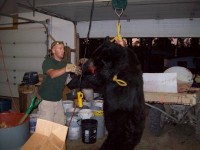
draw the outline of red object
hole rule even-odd
[[[5,113],[0,113],[0,124],[4,123],[6,124],[6,128],[18,126],[18,123],[20,120],[24,115],[23,113],[13,112],[3,112]],[[28,118],[25,120],[29,120],[29,116]]]
[[[89,65],[88,70],[90,70],[92,74],[94,74],[96,69],[94,66],[90,66]]]

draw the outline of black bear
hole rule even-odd
[[[93,75],[84,75],[85,71],[80,79],[74,79],[68,86],[71,88],[76,85],[75,82],[79,81],[83,82],[80,85],[81,88],[88,87],[99,89],[102,93],[104,97],[104,103],[103,105],[105,124],[108,133],[107,137],[99,150],[133,150],[140,141],[142,136],[145,124],[145,106],[143,88],[143,81],[141,67],[136,55],[133,50],[127,47],[123,47],[115,43],[105,42],[93,53],[92,58],[86,63],[93,67]]]

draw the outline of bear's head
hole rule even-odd
[[[91,58],[89,59],[87,63],[85,63],[82,70],[83,74],[81,78],[79,77],[81,84],[78,85],[82,88],[91,88],[98,89],[99,87],[103,87],[110,82],[113,82],[113,77],[116,75],[126,80],[131,80],[132,76],[135,74],[141,73],[140,65],[136,55],[135,54],[133,50],[127,47],[123,47],[120,45],[114,43],[108,42],[104,42],[101,46],[94,51]],[[75,80],[77,81],[76,77],[68,84],[69,88],[78,84],[75,84]],[[90,74],[87,73],[90,72]]]

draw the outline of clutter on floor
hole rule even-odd
[[[106,131],[104,123],[103,110],[103,101],[99,93],[94,93],[92,89],[84,89],[84,91],[89,91],[84,94],[83,104],[82,107],[78,107],[78,103],[76,98],[75,97],[77,96],[70,97],[68,97],[72,99],[63,100],[63,105],[66,118],[66,125],[68,129],[67,139],[75,141],[76,140],[82,140],[83,143],[90,144],[95,143],[97,139],[102,138],[106,135]],[[33,113],[29,115],[30,119],[30,133],[34,134],[36,132],[37,128],[37,123],[38,117],[37,113]],[[72,94],[73,96],[73,93],[69,93]],[[93,98],[95,97],[96,99]]]
[[[49,121],[41,119],[37,119],[37,123],[35,132],[22,147],[21,150],[40,150],[53,149],[62,150],[66,150],[66,145],[65,140],[66,142],[66,137],[68,129],[68,127]]]

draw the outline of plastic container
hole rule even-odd
[[[89,101],[93,100],[94,99],[94,95],[93,92],[94,94],[93,89],[82,89],[83,95],[84,93],[84,98]]]
[[[0,114],[2,112],[9,111],[10,110],[12,105],[11,106],[11,102],[12,100],[8,98],[0,98]]]
[[[84,101],[83,103],[83,107],[88,108],[88,110],[91,106],[91,102],[88,102]]]
[[[101,95],[98,93],[93,93],[94,99],[99,97]]]
[[[102,110],[103,108],[103,100],[94,100],[94,101],[93,105],[101,108]]]
[[[94,106],[90,109],[92,109],[94,117],[92,117],[92,119],[96,119],[98,121],[97,132],[97,138],[103,138],[105,134],[105,125],[104,121],[103,110],[100,109],[102,108],[95,106]]]
[[[82,109],[78,112],[78,116],[82,119],[90,119],[93,115],[93,113],[91,109]]]
[[[39,114],[34,113],[36,114],[31,114],[29,115],[30,119],[30,133],[34,133],[35,131],[37,121],[38,115]]]
[[[73,116],[78,116],[78,113],[80,109],[79,108],[76,108],[76,109],[75,108],[68,108],[68,109],[66,109],[66,116],[68,118],[68,117],[71,117],[72,115],[73,114]],[[74,110],[75,109],[75,110]],[[74,113],[74,114],[73,113]]]
[[[102,138],[105,136],[105,130],[106,132],[104,120],[104,116],[93,116],[95,117],[91,117],[96,120],[97,120],[98,124],[97,129],[97,139]]]
[[[98,123],[97,120],[93,119],[83,119],[85,120],[81,120],[82,134],[82,142],[87,144],[91,144],[96,142],[97,136],[97,127]]]
[[[71,100],[65,100],[67,101],[63,101],[64,112],[66,113],[66,110],[70,108],[73,108],[74,102]]]
[[[80,119],[82,118],[75,116],[74,117],[70,118],[72,117],[67,118],[66,124],[69,128],[68,134],[68,138],[71,140],[77,140],[81,138],[81,128],[79,124],[77,123],[82,120]]]

